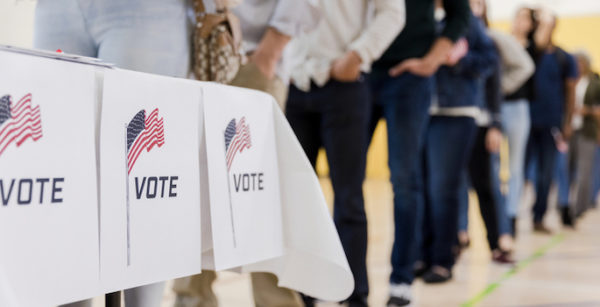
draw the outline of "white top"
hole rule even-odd
[[[406,18],[404,0],[318,0],[322,17],[316,29],[294,40],[289,47],[289,55],[291,76],[295,85],[301,90],[309,91],[311,78],[317,85],[322,86],[329,81],[331,65],[333,61],[351,50],[356,51],[362,60],[361,70],[365,72],[370,71],[372,62],[378,59],[389,46],[404,27]]]
[[[589,83],[589,77],[582,77],[578,82],[576,86],[575,99],[575,110],[582,108],[584,105],[584,100],[587,90]],[[580,114],[574,113],[572,121],[572,126],[574,130],[578,130],[582,128],[583,124],[583,118]]]

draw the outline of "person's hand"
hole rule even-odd
[[[264,76],[270,80],[274,78],[277,65],[282,55],[284,49],[290,39],[290,37],[280,32],[274,28],[268,27],[255,51],[249,56],[249,61],[257,66],[259,70]]]
[[[341,57],[337,59],[333,62],[330,74],[332,78],[338,81],[347,82],[351,82],[359,80],[361,70],[360,68],[362,61],[359,55],[354,51],[348,51]]]
[[[257,50],[248,57],[249,61],[255,64],[261,73],[269,80],[274,78],[277,65],[279,59],[264,52]]]
[[[497,128],[490,128],[487,133],[486,136],[485,145],[486,143],[486,149],[491,153],[498,153],[500,150],[501,145],[503,137],[503,135],[501,131]]]
[[[424,58],[412,58],[403,61],[390,69],[388,74],[392,77],[396,77],[406,72],[412,73],[412,74],[423,77],[427,77],[432,76],[440,66],[430,59]]]
[[[449,66],[451,67],[456,65],[460,60],[466,56],[469,50],[469,45],[466,39],[462,38],[456,42],[450,51],[444,64],[444,65]]]

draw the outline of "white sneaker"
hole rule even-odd
[[[410,306],[412,298],[411,290],[411,286],[408,284],[390,284],[390,297],[386,305],[389,307]]]

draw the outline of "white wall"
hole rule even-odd
[[[33,23],[35,4],[35,0],[0,0],[0,44],[11,45],[23,47],[31,47],[33,34]]]
[[[489,12],[491,20],[501,20],[512,19],[517,9],[524,5],[528,5],[537,6],[542,5],[550,8],[561,17],[566,17],[588,15],[600,15],[600,0],[487,0],[489,5]]]

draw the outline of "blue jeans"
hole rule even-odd
[[[523,99],[518,101],[504,102],[501,106],[501,115],[503,128],[508,140],[509,146],[509,167],[510,177],[508,183],[508,193],[506,197],[507,214],[509,218],[515,218],[517,215],[524,183],[525,163],[526,150],[530,129],[530,117],[529,102]]]
[[[362,186],[365,175],[368,128],[370,117],[370,95],[366,81],[350,82],[340,82],[332,80],[322,87],[312,84],[310,92],[304,92],[291,85],[286,110],[286,116],[312,165],[315,166],[319,148],[324,147],[326,151],[334,194],[334,220],[355,281],[355,289],[350,299],[361,299],[368,296],[369,289],[366,263],[367,245],[367,221],[365,212]]]
[[[548,197],[551,185],[554,177],[556,166],[556,158],[558,153],[554,139],[551,132],[551,128],[541,127],[532,127],[527,149],[527,164],[529,165],[531,161],[536,163],[534,166],[536,170],[535,179],[536,200],[533,209],[533,220],[537,223],[542,222],[548,206]]]
[[[90,0],[39,0],[36,7],[35,20],[34,48],[54,51],[61,48],[64,52],[91,57],[96,57],[122,68],[144,72],[183,78],[187,77],[190,67],[191,29],[187,15],[188,3],[184,0],[131,0],[127,1],[113,0],[94,1]],[[154,307],[160,306],[163,294],[164,282],[125,290],[125,299],[127,306]],[[68,306],[87,306],[90,301],[83,301]]]
[[[433,79],[420,77],[407,73],[395,78],[389,77],[387,70],[375,70],[370,76],[369,81],[374,99],[375,115],[371,123],[377,122],[377,110],[381,111],[387,122],[388,136],[389,164],[394,195],[394,218],[395,226],[391,260],[392,264],[392,271],[389,282],[396,284],[411,284],[414,278],[413,271],[413,266],[416,259],[416,242],[415,238],[419,208],[423,206],[423,186],[420,172],[421,154],[423,148],[425,132],[429,117],[429,110],[433,89]]]
[[[558,152],[556,160],[556,177],[558,188],[558,207],[569,207],[569,202],[571,183],[573,178],[574,172],[573,174],[574,169],[569,162],[569,154]]]
[[[432,116],[430,121],[426,135],[424,159],[425,205],[424,216],[422,223],[423,235],[422,239],[423,259],[425,263],[451,269],[454,264],[453,248],[458,230],[459,206],[462,183],[461,178],[466,170],[477,129],[474,119],[469,117]]]
[[[190,68],[191,26],[187,15],[188,5],[186,0],[101,0],[38,0],[35,16],[34,47],[53,51],[60,49],[67,53],[96,57],[125,69],[177,77],[187,77]]]

